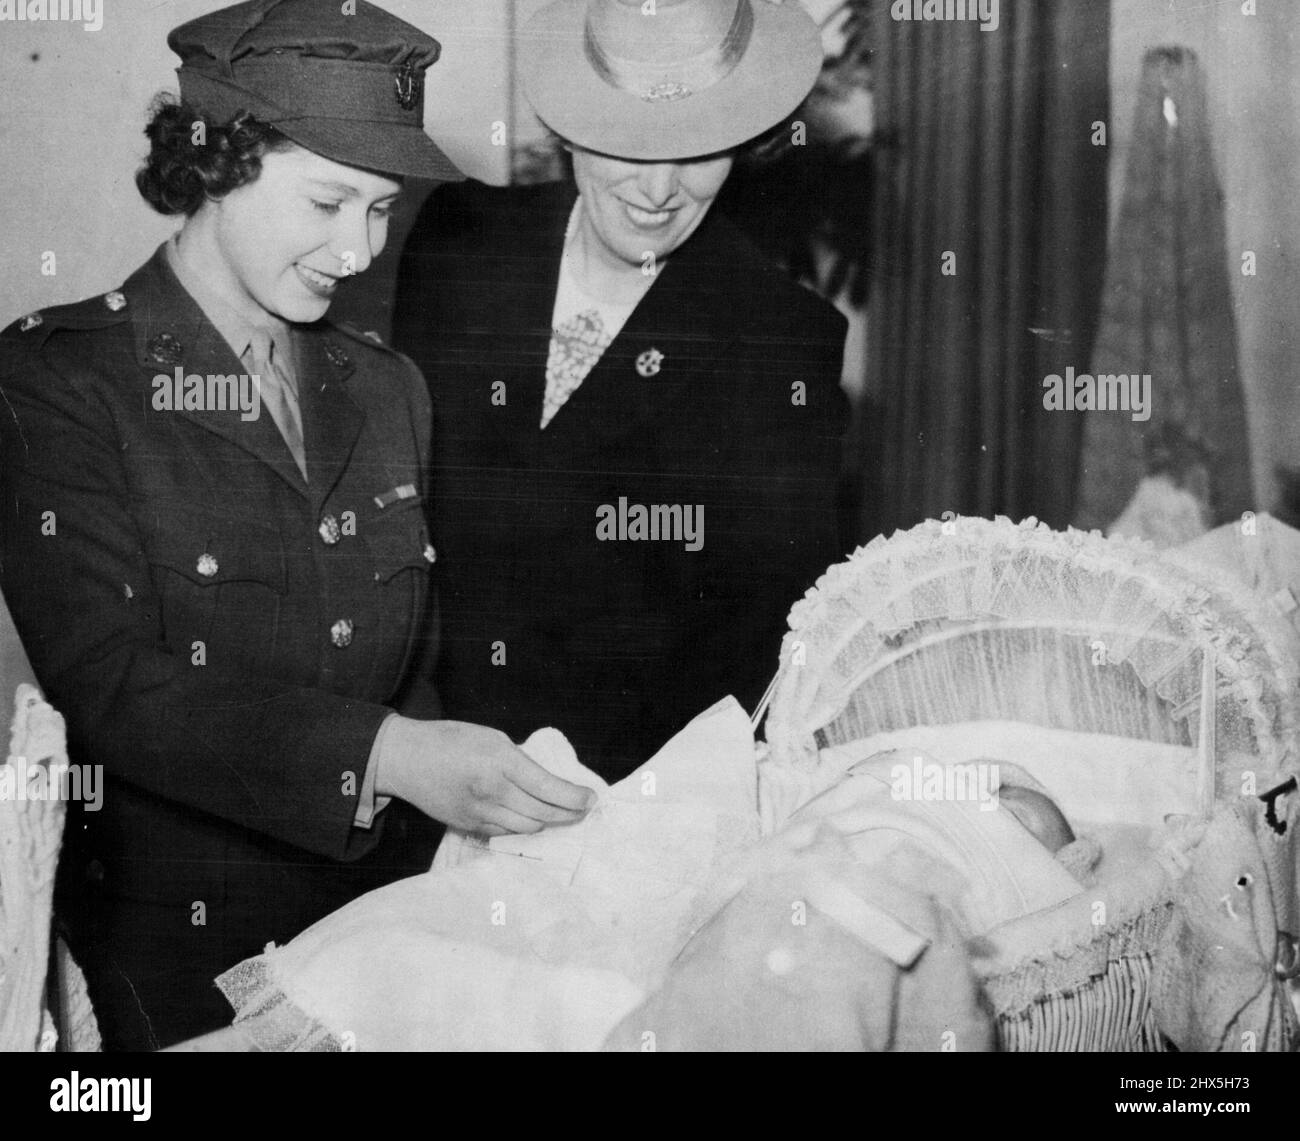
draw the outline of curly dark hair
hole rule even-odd
[[[266,153],[288,149],[294,144],[281,133],[245,112],[227,123],[217,123],[205,114],[165,93],[155,100],[145,132],[152,146],[148,157],[136,176],[136,185],[144,199],[160,214],[192,216],[207,200],[216,200],[257,179],[261,172],[261,159]],[[198,124],[204,125],[200,143],[195,142]]]

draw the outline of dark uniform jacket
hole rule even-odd
[[[601,360],[544,430],[539,427],[561,251],[576,192],[570,184],[500,190],[472,184],[440,188],[426,206],[407,244],[400,270],[394,342],[426,372],[435,404],[433,503],[444,621],[438,685],[449,716],[494,725],[517,739],[546,724],[569,734],[581,759],[611,781],[634,769],[695,715],[729,693],[752,709],[776,670],[789,608],[839,554],[833,501],[847,404],[838,386],[846,322],[833,308],[789,279],[714,210],[670,259]],[[631,537],[636,507],[703,508],[702,549],[690,552],[684,539],[601,538],[597,522],[614,516],[616,533]]]
[[[427,868],[434,841],[430,825],[407,807],[393,804],[368,831],[353,824],[375,732],[391,709],[427,719],[440,713],[431,678],[436,632],[424,490],[431,421],[426,387],[410,360],[354,331],[326,323],[297,328],[300,390],[309,483],[304,482],[270,414],[245,422],[237,410],[158,410],[156,376],[241,374],[247,371],[171,272],[161,251],[117,292],[28,317],[0,338],[0,585],[46,696],[66,718],[73,763],[103,764],[107,779],[102,810],[71,817],[61,870],[61,898],[100,1013],[121,1044],[148,1045],[218,1025],[229,1014],[210,981],[216,974],[381,882]],[[148,1023],[141,1036],[119,1018],[119,1000],[140,1002]]]

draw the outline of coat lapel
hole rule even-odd
[[[347,381],[356,369],[346,348],[327,323],[295,327],[296,365],[310,488],[304,480],[273,418],[265,410],[254,420],[244,420],[238,411],[176,408],[175,414],[236,446],[273,470],[283,482],[304,497],[323,498],[331,491],[346,468],[366,417],[348,392]],[[173,376],[179,367],[184,375],[243,375],[248,371],[200,308],[172,275],[161,249],[124,287],[139,298],[135,311],[146,315],[136,326],[137,357],[151,384],[156,375]]]
[[[493,315],[497,343],[510,346],[498,378],[505,383],[506,403],[504,408],[494,407],[488,419],[511,451],[524,456],[533,456],[538,440],[540,419],[544,399],[552,320],[566,228],[577,194],[573,187],[563,187],[543,201],[540,226],[537,216],[520,218],[516,234],[518,246],[502,262],[503,278],[495,282],[495,294],[484,308]]]
[[[699,393],[699,386],[706,385],[736,336],[735,292],[718,288],[735,266],[728,253],[724,222],[710,215],[683,247],[661,269],[657,279],[589,375],[544,430],[548,449],[568,451],[601,446],[630,435],[643,433],[674,417],[678,407]]]
[[[302,411],[310,493],[314,500],[322,500],[328,496],[344,473],[366,419],[364,411],[354,402],[346,383],[355,371],[355,365],[343,339],[333,334],[331,326],[322,323],[297,329],[300,404]]]
[[[162,248],[124,287],[129,296],[135,290],[140,298],[134,310],[145,315],[136,325],[136,356],[152,388],[154,376],[173,376],[179,367],[183,376],[244,375],[248,371],[203,312],[168,269]],[[263,410],[256,419],[246,421],[238,411],[181,407],[170,412],[234,445],[274,470],[285,483],[304,496],[308,491],[290,451],[272,418]]]

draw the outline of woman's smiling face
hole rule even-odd
[[[390,213],[403,185],[394,179],[337,163],[297,146],[264,154],[260,177],[219,200],[207,202],[199,214],[210,213],[219,265],[213,269],[227,279],[220,283],[232,296],[243,296],[270,313],[290,322],[313,322],[326,315],[342,277],[364,272],[386,245]]]
[[[689,238],[706,216],[731,171],[734,159],[731,153],[678,162],[638,162],[603,155],[571,146],[575,178],[582,197],[584,220],[591,236],[597,239],[600,254],[610,263],[642,267],[650,254],[656,261],[666,259]]]

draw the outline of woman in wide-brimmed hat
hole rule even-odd
[[[0,582],[35,671],[51,702],[65,715],[73,763],[103,766],[103,802],[69,821],[59,904],[109,1048],[154,1049],[223,1024],[229,1012],[210,980],[223,969],[378,885],[427,867],[437,835],[426,817],[482,832],[527,831],[582,816],[589,793],[545,773],[496,730],[442,721],[430,675],[437,638],[425,496],[430,412],[425,383],[408,359],[349,327],[324,321],[342,276],[364,271],[385,244],[389,213],[406,176],[457,177],[422,128],[424,71],[439,57],[439,42],[375,6],[322,0],[252,0],[179,26],[168,41],[180,57],[180,98],[160,105],[147,128],[152,148],[137,182],[148,203],[184,224],[119,290],[26,317],[0,338]]]
[[[472,184],[436,192],[408,242],[400,275],[395,340],[430,376],[436,415],[433,490],[446,604],[439,687],[450,712],[503,729],[517,739],[546,723],[569,734],[581,759],[610,781],[632,770],[697,712],[730,693],[752,708],[775,670],[787,608],[839,552],[833,506],[846,404],[838,388],[845,324],[830,306],[789,280],[712,208],[737,158],[756,139],[776,132],[814,85],[822,60],[818,30],[799,4],[744,0],[556,0],[524,27],[520,41],[523,82],[535,109],[572,156],[572,183],[502,190]]]

